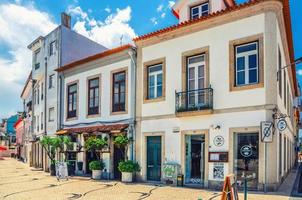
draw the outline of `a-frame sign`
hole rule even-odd
[[[237,187],[236,183],[236,179],[234,174],[229,174],[231,175],[226,176],[224,183],[222,194],[221,200],[239,200]]]

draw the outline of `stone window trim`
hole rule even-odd
[[[86,82],[86,90],[87,88],[86,97],[86,118],[92,118],[101,117],[101,96],[102,98],[101,91],[102,91],[101,88],[102,84],[101,86],[102,77],[101,79],[101,74],[98,74],[94,75],[87,77]],[[88,112],[89,104],[89,81],[93,79],[95,79],[98,78],[99,80],[99,110],[98,114],[91,114],[91,116]]]
[[[75,81],[70,82],[66,84],[66,93],[65,95],[66,97],[65,103],[66,107],[65,105],[66,109],[66,121],[71,121],[76,120],[78,119],[79,111],[79,80],[75,80]],[[68,118],[68,90],[69,86],[74,85],[72,84],[76,84],[77,86],[77,94],[76,99],[77,97],[76,108],[76,117]]]
[[[110,74],[110,115],[115,115],[128,114],[128,67],[122,67],[124,68],[119,68],[111,71]],[[113,78],[114,74],[115,74],[121,72],[125,72],[125,85],[126,89],[125,100],[125,111],[121,111],[113,112]]]
[[[210,86],[210,80],[209,61],[209,46],[205,46],[207,47],[203,47],[187,51],[182,53],[182,92],[187,91],[187,61],[189,57],[197,56],[198,55],[205,55],[205,80],[205,88],[211,87]]]
[[[250,89],[263,88],[264,86],[264,45],[263,34],[259,34],[235,40],[229,42],[229,89],[231,92],[234,91],[248,90]],[[247,44],[253,42],[258,42],[258,67],[259,65],[258,73],[259,79],[258,83],[240,86],[235,86],[235,55],[235,50],[236,46],[241,45]]]
[[[143,63],[144,70],[143,73],[143,104],[150,103],[165,101],[166,93],[166,58],[164,57],[162,58],[160,58],[149,61]],[[162,81],[162,96],[157,98],[152,99],[148,99],[148,68],[155,65],[159,65],[157,64],[162,64],[162,74],[163,72]]]

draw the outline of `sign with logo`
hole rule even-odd
[[[261,122],[260,126],[261,128],[261,138],[262,142],[268,143],[273,141],[273,136],[274,128],[273,130],[274,125],[273,127],[273,122]]]
[[[224,137],[223,137],[219,135],[217,136],[215,136],[213,142],[215,146],[219,147],[223,146],[225,141],[224,142]]]
[[[252,146],[248,145],[245,145],[241,147],[240,152],[240,153],[243,157],[248,158],[251,156],[252,156],[253,151],[252,150]]]
[[[279,120],[277,124],[277,127],[279,131],[283,131],[287,128],[287,124],[285,119],[283,118]]]

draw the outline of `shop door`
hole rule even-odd
[[[114,179],[120,180],[121,178],[121,173],[118,169],[118,166],[119,162],[125,159],[125,154],[124,156],[125,149],[123,148],[118,148],[115,144],[114,146],[114,161],[113,159],[114,165]]]
[[[186,160],[185,167],[185,183],[188,184],[193,184],[200,185],[202,186],[204,182],[204,175],[205,161],[204,163],[205,157],[205,140],[204,135],[186,135],[185,138],[186,142],[185,153],[186,151],[186,155],[185,162]]]
[[[161,159],[162,161],[161,152],[161,136],[149,136],[151,137],[147,137],[147,180],[150,181],[160,181],[161,179]]]
[[[257,190],[258,186],[258,181],[259,159],[259,134],[257,133],[237,133],[236,135],[235,133],[234,144],[234,171],[237,177],[237,182],[239,187],[243,187],[244,185],[244,175],[246,175],[248,180],[247,185],[248,185],[248,189]],[[247,146],[252,150],[251,152],[251,156],[249,156],[246,160],[246,157],[242,156],[242,149]]]

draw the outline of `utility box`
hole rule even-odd
[[[177,163],[172,162],[168,162],[163,165],[163,180],[165,184],[170,185],[177,186],[177,177],[181,172],[181,166]]]

